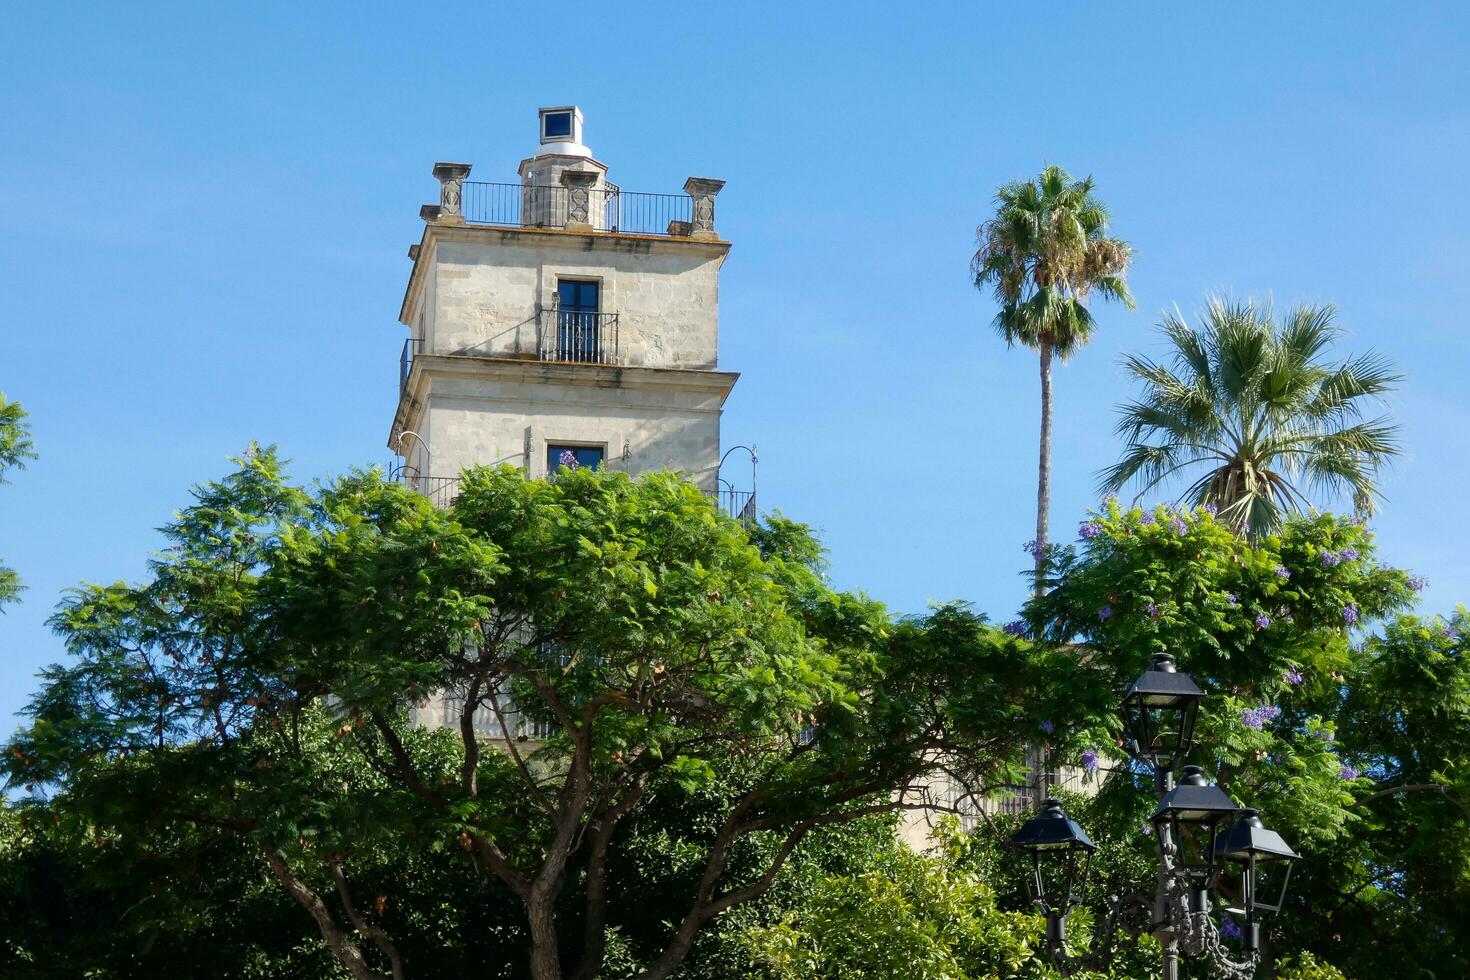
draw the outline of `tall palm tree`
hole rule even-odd
[[[992,287],[1000,307],[993,324],[1008,346],[1019,344],[1037,351],[1040,358],[1041,412],[1035,553],[1037,594],[1044,590],[1045,558],[1047,552],[1052,418],[1052,358],[1066,360],[1090,340],[1096,324],[1086,305],[1092,293],[1134,306],[1124,277],[1132,255],[1128,243],[1106,235],[1109,212],[1093,194],[1093,179],[1074,180],[1061,166],[1047,166],[1035,180],[1005,184],[996,192],[996,216],[979,227],[972,271],[976,288]]]
[[[1120,461],[1100,474],[1103,491],[1116,492],[1132,481],[1141,485],[1139,497],[1164,483],[1199,473],[1180,495],[1182,500],[1218,508],[1220,519],[1253,538],[1276,530],[1287,515],[1310,507],[1308,492],[1317,492],[1319,501],[1347,497],[1361,516],[1370,516],[1379,494],[1378,472],[1398,454],[1398,426],[1382,416],[1365,419],[1364,409],[1402,380],[1385,358],[1370,352],[1339,362],[1328,361],[1329,348],[1338,335],[1332,306],[1297,306],[1277,325],[1269,307],[1210,298],[1196,330],[1176,312],[1166,314],[1159,326],[1172,347],[1170,366],[1136,355],[1125,358],[1124,367],[1145,386],[1141,398],[1120,406],[1117,433],[1128,441]]]

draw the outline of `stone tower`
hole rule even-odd
[[[730,246],[715,231],[715,198],[724,182],[691,176],[681,194],[630,194],[607,180],[607,168],[583,142],[583,116],[575,105],[539,109],[539,146],[519,167],[518,182],[470,182],[470,164],[437,163],[432,170],[440,185],[439,204],[422,207],[423,237],[409,252],[413,265],[398,318],[410,331],[402,352],[398,402],[388,440],[403,479],[444,503],[453,496],[461,468],[474,464],[512,463],[537,478],[569,462],[638,471],[678,469],[710,494],[719,491],[720,413],[739,375],[718,370],[718,287],[720,270]],[[754,509],[750,495],[725,492],[722,503],[737,514]]]

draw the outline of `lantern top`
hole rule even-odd
[[[1256,809],[1243,809],[1239,818],[1216,840],[1215,848],[1216,854],[1230,859],[1244,861],[1253,855],[1259,860],[1291,861],[1301,857],[1284,840],[1278,833],[1264,826]]]
[[[1155,822],[1170,818],[1186,823],[1214,823],[1227,815],[1239,813],[1240,809],[1225,792],[1209,782],[1201,767],[1191,765],[1183,768],[1178,784],[1164,796],[1152,818]]]
[[[1010,842],[1013,846],[1030,851],[1073,849],[1081,849],[1090,853],[1098,849],[1079,824],[1067,816],[1059,800],[1050,797],[1043,801],[1040,812],[1024,823],[1012,837]]]
[[[1152,655],[1149,667],[1130,687],[1124,699],[1125,703],[1134,702],[1146,707],[1177,708],[1206,697],[1205,693],[1189,675],[1179,672],[1172,655],[1167,652],[1159,652]]]

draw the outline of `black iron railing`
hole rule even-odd
[[[423,340],[410,338],[404,342],[400,357],[400,375],[399,396],[401,399],[406,389],[412,366],[412,361],[422,350]]]
[[[572,220],[571,189],[562,186],[464,181],[462,188],[461,207],[465,223],[502,226],[565,229]],[[597,231],[677,237],[688,237],[691,228],[692,200],[688,195],[628,192],[611,185],[588,190],[586,223]]]
[[[723,488],[713,494],[721,510],[730,516],[742,521],[753,521],[756,517],[756,498],[755,491],[741,491]]]
[[[397,473],[396,478],[429,499],[438,507],[448,507],[459,494],[459,477],[433,477],[417,475],[410,470],[404,470]]]
[[[541,360],[582,363],[611,364],[619,363],[619,314],[552,309],[546,310],[540,318],[539,356]]]

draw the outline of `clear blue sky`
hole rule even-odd
[[[403,328],[395,322],[422,203],[435,199],[434,160],[473,161],[477,179],[506,180],[535,144],[535,107],[573,101],[586,111],[586,139],[625,189],[676,192],[691,173],[726,178],[718,224],[735,245],[722,279],[722,366],[744,374],[724,414],[725,442],[759,444],[761,501],[822,527],[839,585],[864,588],[902,612],[955,596],[1008,619],[1024,595],[1022,543],[1032,536],[1038,394],[1035,358],[994,338],[991,303],[966,278],[974,231],[997,185],[1053,162],[1096,177],[1119,234],[1135,244],[1137,312],[1103,307],[1099,339],[1058,374],[1054,527],[1066,537],[1093,502],[1093,472],[1115,457],[1111,407],[1125,394],[1118,355],[1156,346],[1152,327],[1163,307],[1195,308],[1207,290],[1338,304],[1353,348],[1379,347],[1410,377],[1394,404],[1409,452],[1386,482],[1390,500],[1377,524],[1385,557],[1429,576],[1431,610],[1469,599],[1467,480],[1470,211],[1463,172],[1470,155],[1470,10],[1460,4],[1047,4],[851,4],[800,13],[790,4],[407,5],[352,4],[9,4],[0,67],[0,388],[32,410],[41,459],[0,490],[0,555],[28,580],[24,604],[0,615],[0,732],[34,686],[34,671],[62,654],[43,621],[67,585],[139,575],[173,509],[252,439],[279,443],[303,479],[385,459]]]

